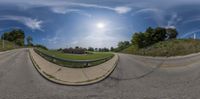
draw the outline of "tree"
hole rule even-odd
[[[158,42],[170,39],[173,39],[177,37],[178,33],[176,30],[177,29],[168,28],[168,29],[160,27],[158,27],[154,29],[150,27],[144,32],[136,33],[133,34],[131,42],[132,42],[132,45],[133,43],[136,47],[141,48],[149,46]]]
[[[28,46],[32,46],[33,44],[32,45],[33,38],[30,36],[28,36],[26,40],[27,40]]]
[[[177,37],[178,33],[176,29],[174,28],[168,28],[166,29],[167,33],[167,39],[175,39]]]
[[[156,42],[163,41],[165,40],[167,36],[166,29],[165,28],[157,27],[155,30],[154,37],[153,35],[154,39],[152,39]]]
[[[88,50],[89,51],[94,51],[94,48],[93,47],[89,47]]]
[[[98,51],[98,48],[93,49],[96,51]]]
[[[118,47],[119,49],[123,49],[129,46],[130,44],[130,42],[128,41],[122,41],[118,43]]]
[[[103,51],[102,48],[99,48],[98,51],[101,52]]]
[[[109,49],[105,47],[103,49],[102,47],[102,52],[109,52]]]
[[[113,46],[112,48],[111,46],[110,51],[114,51],[115,50]]]
[[[132,40],[132,45],[133,43],[136,47],[141,48],[146,46],[147,44],[146,45],[147,41],[147,40],[144,34],[145,33],[139,32],[141,33],[135,33],[133,36],[131,42]]]
[[[23,30],[19,29],[13,29],[13,30],[9,32],[5,32],[1,37],[3,39],[11,42],[15,42],[17,45],[22,46],[24,45],[24,41],[25,35]]]

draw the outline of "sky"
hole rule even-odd
[[[79,46],[82,47],[98,47],[96,48],[105,47],[116,47],[119,41],[131,41],[132,35],[136,32],[143,32],[146,28],[150,27],[157,27],[176,28],[179,33],[178,38],[187,38],[192,37],[195,32],[198,39],[200,36],[197,32],[200,32],[200,0],[0,0],[0,34],[2,35],[4,32],[9,31],[14,28],[19,28],[24,30],[26,36],[32,36],[34,44],[42,44],[50,48],[62,48]]]

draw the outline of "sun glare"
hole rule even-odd
[[[101,22],[100,22],[96,24],[97,28],[101,29],[105,28],[105,24]]]

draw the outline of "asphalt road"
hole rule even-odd
[[[184,67],[170,68],[163,68],[159,66],[162,62],[161,62],[154,66],[149,66],[144,64],[144,61],[138,60],[139,59],[135,56],[123,54],[119,54],[119,61],[118,65],[115,70],[110,77],[99,83],[94,84],[85,86],[66,86],[55,84],[46,80],[37,72],[32,64],[28,54],[28,50],[24,49],[20,49],[9,52],[4,53],[0,53],[0,99],[198,99],[200,96],[200,63],[195,63],[189,66]]]

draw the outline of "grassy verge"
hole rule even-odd
[[[4,41],[0,40],[0,51],[4,51],[14,49],[15,48],[15,44],[11,42],[5,41],[4,42],[5,46],[4,44],[4,49],[3,47],[3,43],[2,42]]]
[[[177,40],[172,40],[160,42],[146,48],[139,49],[137,48],[133,45],[128,48],[123,50],[122,53],[134,54],[138,55],[151,56],[168,56],[166,57],[173,56],[178,56],[190,54],[200,52],[200,40],[184,39],[175,39]]]
[[[90,54],[79,55],[75,54],[68,54],[52,50],[46,50],[40,49],[38,50],[48,55],[53,56],[57,58],[59,58],[69,60],[94,60],[110,57],[111,59],[113,55],[114,56],[115,55],[109,52],[93,52]],[[44,58],[49,61],[62,66],[74,68],[81,68],[93,66],[106,62],[108,60],[101,60],[93,62],[89,62],[87,66],[85,63],[75,62],[66,62],[58,60],[56,60],[46,57],[42,55],[40,55]]]
[[[110,56],[114,55],[113,54],[109,52],[93,52],[90,54],[86,54],[80,55],[82,54],[78,55],[80,54],[69,54],[56,51],[52,50],[48,50],[38,49],[44,53],[46,53],[46,54],[60,58],[66,59],[77,60],[93,60],[103,58]]]

